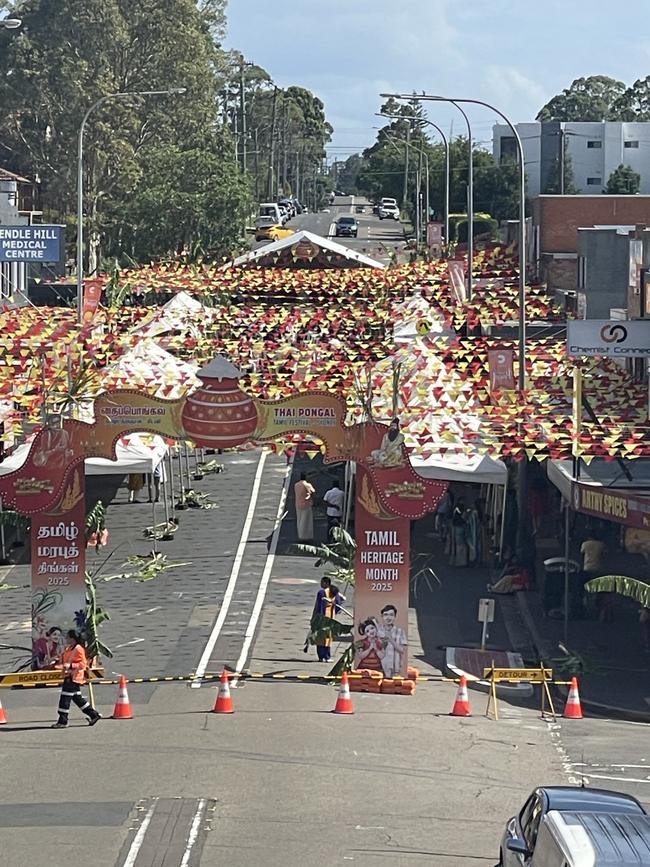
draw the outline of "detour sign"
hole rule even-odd
[[[524,682],[542,682],[552,680],[553,674],[552,669],[544,668],[522,668],[518,669],[510,668],[506,668],[502,669],[489,667],[484,669],[484,678],[488,680],[495,681]]]

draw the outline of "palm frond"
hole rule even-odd
[[[632,599],[639,603],[643,607],[650,608],[650,584],[631,577],[616,575],[600,576],[589,581],[584,585],[587,591],[596,593],[601,592],[617,593]]]

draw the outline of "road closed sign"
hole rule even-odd
[[[618,358],[639,357],[650,357],[650,319],[645,320],[576,320],[567,322],[567,355],[572,357],[601,356]]]
[[[0,226],[0,262],[30,262],[55,263],[61,261],[61,249],[62,227],[54,225],[26,225],[24,226]]]

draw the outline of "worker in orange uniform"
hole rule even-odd
[[[69,630],[66,636],[66,646],[55,668],[64,672],[64,678],[58,706],[58,721],[50,727],[55,728],[62,728],[67,727],[70,704],[72,700],[88,718],[90,727],[94,725],[101,719],[101,715],[81,693],[81,685],[85,683],[85,679],[88,663],[85,649],[81,643],[78,634],[73,630]]]

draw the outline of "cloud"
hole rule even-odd
[[[482,91],[486,99],[494,103],[496,107],[508,113],[514,110],[520,115],[523,104],[528,106],[529,118],[515,117],[515,121],[533,119],[547,98],[546,89],[541,85],[526,76],[513,66],[491,65],[487,67],[483,81]]]

